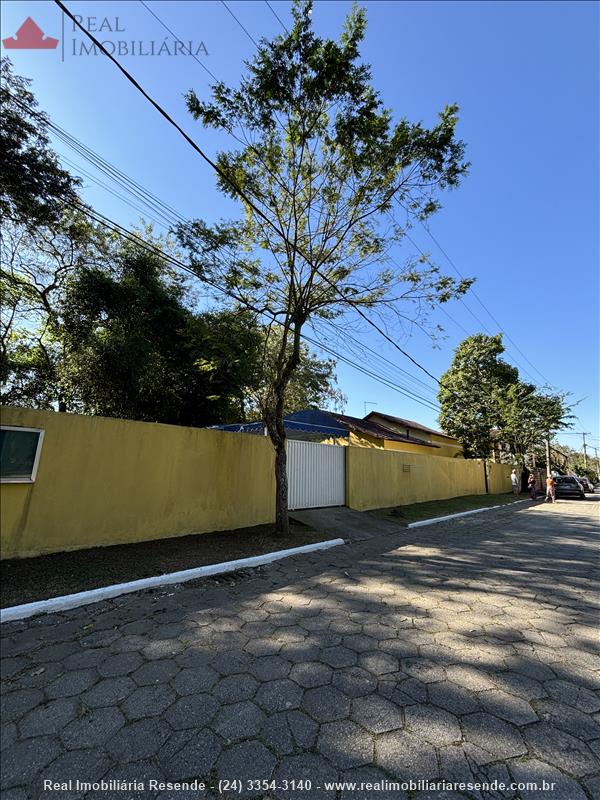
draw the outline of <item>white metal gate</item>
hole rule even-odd
[[[290,510],[329,506],[340,506],[345,504],[345,446],[328,445],[298,440],[287,440],[287,468],[289,492],[288,503]]]

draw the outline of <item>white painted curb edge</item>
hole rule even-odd
[[[524,498],[523,500],[515,501],[511,503],[503,504],[477,509],[440,517],[415,522],[408,524],[408,528],[420,527],[458,518],[491,510],[510,506],[527,501]]]
[[[344,539],[338,538],[265,554],[176,572],[104,587],[50,599],[6,608],[0,610],[0,623],[24,619],[40,613],[53,613],[97,602],[125,594],[166,585],[182,583],[199,578],[267,564],[293,555],[328,549],[345,543]]]

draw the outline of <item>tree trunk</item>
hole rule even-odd
[[[286,435],[284,415],[285,391],[292,376],[300,361],[301,323],[296,322],[293,332],[293,348],[290,356],[285,359],[285,349],[286,339],[284,339],[279,364],[279,374],[277,379],[274,383],[272,394],[272,405],[267,404],[263,411],[266,428],[275,450],[276,508],[276,533],[286,537],[289,533],[287,464]]]
[[[517,463],[520,471],[519,476],[520,484],[520,488],[521,492],[527,492],[528,490],[527,477],[528,479],[528,470],[526,470],[524,461]]]
[[[485,490],[486,494],[489,494],[488,474],[487,471],[487,460],[483,459],[484,478],[485,484]]]
[[[284,439],[276,448],[275,453],[276,502],[276,506],[275,521],[277,534],[287,536],[289,533],[288,500],[287,459],[286,444]]]

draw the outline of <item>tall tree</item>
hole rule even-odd
[[[501,420],[497,399],[501,391],[518,381],[518,371],[499,357],[504,351],[501,335],[491,336],[475,333],[457,346],[450,368],[441,376],[438,397],[441,409],[439,419],[442,429],[459,440],[463,447],[465,457],[486,459],[490,456],[494,443],[494,432],[500,428]]]
[[[272,372],[263,405],[265,424],[275,450],[276,499],[276,528],[282,534],[288,533],[285,427],[283,422],[287,389],[301,361],[302,332],[308,320],[341,315],[349,309],[379,309],[390,317],[390,325],[403,317],[423,314],[428,306],[445,301],[466,290],[470,281],[458,283],[431,267],[410,260],[399,267],[392,262],[388,251],[403,238],[404,230],[392,217],[397,202],[410,219],[427,217],[437,209],[439,189],[457,186],[466,169],[463,144],[455,138],[457,107],[448,105],[432,128],[393,117],[373,87],[369,67],[360,60],[359,47],[367,27],[364,10],[355,7],[349,15],[339,41],[319,38],[312,27],[312,2],[296,0],[292,7],[293,23],[288,33],[271,41],[262,40],[237,89],[220,82],[212,87],[212,100],[202,100],[191,90],[187,97],[188,111],[205,125],[235,136],[240,148],[218,153],[218,188],[243,206],[243,218],[210,225],[200,219],[178,229],[181,243],[189,249],[199,275],[263,312],[279,329]]]
[[[0,90],[0,210],[2,216],[29,226],[50,225],[59,221],[67,204],[77,201],[77,188],[80,182],[60,167],[56,155],[50,146],[48,135],[48,118],[39,108],[35,98],[28,88],[32,81],[14,74],[9,58],[2,58],[0,62],[1,81]]]
[[[536,390],[536,386],[520,381],[518,370],[507,363],[500,357],[504,350],[501,333],[495,336],[476,334],[467,338],[457,347],[451,366],[441,378],[438,396],[441,408],[439,419],[441,427],[461,442],[466,457],[487,459],[498,442],[508,447],[513,458],[523,467],[526,455],[539,443],[559,429],[569,427],[571,416],[565,395]]]

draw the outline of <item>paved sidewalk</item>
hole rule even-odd
[[[398,798],[535,798],[575,800],[600,797],[600,662],[598,658],[598,607],[592,580],[597,562],[598,498],[584,502],[561,502],[554,506],[517,506],[303,556],[245,574],[129,596],[68,612],[3,625],[2,782],[4,800],[31,798],[151,798],[254,797],[356,800]],[[373,791],[327,790],[324,783],[337,780],[376,781],[442,778],[448,781],[546,781],[555,783],[555,791]],[[219,780],[273,780],[273,786],[223,794],[161,790],[43,791],[43,780],[68,781],[179,781],[199,777],[216,786]],[[312,780],[311,790],[284,791],[285,781]]]

